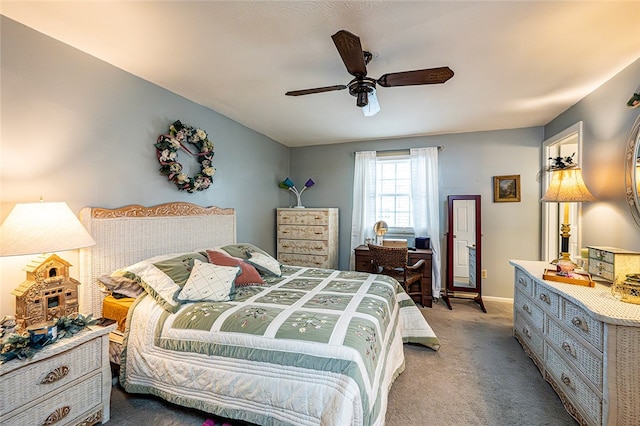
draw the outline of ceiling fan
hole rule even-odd
[[[376,95],[376,86],[389,87],[434,84],[441,84],[453,77],[454,73],[449,67],[442,67],[384,74],[377,80],[367,76],[366,66],[374,56],[369,52],[362,49],[359,37],[345,30],[341,30],[332,36],[335,45],[347,70],[354,78],[346,85],[338,85],[285,92],[286,96],[297,96],[348,89],[350,94],[357,98],[356,105],[362,108],[365,116],[375,115],[380,109]]]

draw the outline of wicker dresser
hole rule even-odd
[[[291,265],[338,269],[338,208],[279,208],[277,212],[277,257],[280,262]]]
[[[543,270],[551,265],[543,262],[513,260],[509,263],[515,267],[514,312],[514,335],[560,397],[568,412],[577,419],[580,424],[593,425],[638,425],[640,420],[640,323],[640,306],[621,302],[613,297],[608,286],[597,283],[595,288],[542,280]]]
[[[111,374],[108,358],[108,335],[116,326],[112,325],[107,327],[91,327],[70,338],[63,339],[40,350],[29,360],[13,360],[0,365],[0,387],[2,394],[0,401],[0,424],[4,426],[15,425],[88,425],[107,422],[110,417]]]

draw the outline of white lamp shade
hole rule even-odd
[[[39,202],[34,203],[17,204],[9,214],[0,227],[0,256],[9,256],[46,253],[69,250],[90,246],[96,243],[65,202]]]
[[[584,182],[580,168],[573,168],[571,169],[562,169],[552,171],[551,181],[548,188],[541,201],[546,202],[579,202],[596,201],[595,197],[589,191]]]

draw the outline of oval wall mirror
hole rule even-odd
[[[625,155],[625,189],[627,200],[633,218],[639,227],[640,225],[640,114],[636,119],[631,130]]]

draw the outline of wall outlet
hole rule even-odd
[[[481,278],[483,279],[487,279],[487,271],[486,269],[482,269],[481,272]]]

